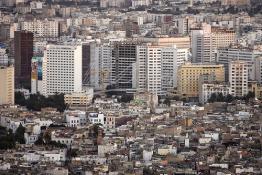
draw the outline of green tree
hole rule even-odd
[[[217,101],[219,102],[223,102],[224,101],[224,97],[222,93],[218,93],[217,96]]]
[[[67,145],[59,142],[54,141],[50,141],[48,145],[50,145],[54,147],[61,148],[67,148]]]
[[[39,94],[39,93],[35,94],[31,94],[29,99],[26,102],[26,106],[29,110],[40,111],[41,111],[42,106],[43,107],[47,107],[46,102],[46,100],[44,96]]]
[[[171,102],[170,98],[164,98],[166,99],[162,102],[165,104],[169,106],[170,106]]]
[[[23,94],[19,92],[17,93],[16,94],[16,104],[18,104],[22,106],[26,106],[29,110],[40,111],[41,109],[42,108],[47,107],[51,107],[56,108],[59,112],[63,112],[66,108],[66,105],[64,99],[64,94],[61,94],[57,93],[46,98],[46,97],[38,93],[36,94],[31,94],[29,98],[26,100]]]
[[[0,142],[0,150],[13,149],[15,146],[15,140],[13,132],[9,128],[8,132],[5,127],[2,133],[1,131]]]
[[[157,174],[155,170],[154,172],[154,170],[149,168],[150,167],[144,167],[143,171],[143,175],[156,175]]]
[[[249,91],[247,95],[246,96],[247,99],[254,98],[255,98],[255,93],[250,91]]]
[[[51,142],[51,133],[47,132],[44,132],[43,137],[43,142],[46,143],[47,143]]]
[[[60,93],[61,94],[57,93],[55,95],[49,96],[46,100],[46,106],[57,108],[58,111],[60,112],[64,112],[65,108],[66,110],[66,105],[64,99],[64,94]]]
[[[208,100],[208,102],[212,103],[216,101],[217,101],[217,95],[218,94],[215,93],[211,94],[211,96]]]
[[[40,134],[38,138],[35,142],[34,144],[37,145],[44,145],[43,134]]]
[[[15,133],[15,141],[16,141],[21,144],[25,144],[24,134],[25,132],[25,127],[24,127],[20,124]]]
[[[228,94],[225,98],[225,101],[229,103],[233,101],[234,99],[232,95]]]
[[[124,93],[123,96],[122,94],[120,99],[118,99],[120,103],[121,102],[127,103],[130,102],[132,99],[133,101],[133,95],[128,94]]]
[[[23,93],[21,92],[15,92],[15,103],[19,105],[24,106],[26,105],[26,100]]]
[[[98,135],[101,124],[94,124],[93,127],[93,135],[96,139],[98,136]]]

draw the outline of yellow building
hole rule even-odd
[[[250,81],[248,84],[248,90],[249,92],[253,92],[254,93],[256,98],[258,99],[262,99],[262,85],[255,81]]]
[[[180,97],[186,97],[184,98],[193,97],[198,97],[198,89],[199,79],[200,75],[207,74],[213,74],[215,78],[215,81],[222,82],[224,81],[224,67],[223,65],[205,64],[198,64],[184,63],[186,64],[180,66],[178,69],[178,76],[177,74],[178,80],[178,93]]]
[[[193,123],[191,118],[185,118],[184,121],[184,126],[189,127],[191,127]]]
[[[190,48],[190,37],[186,36],[183,36],[179,37],[166,37],[150,38],[140,38],[140,40],[144,42],[149,42],[153,44],[151,45],[164,46],[176,45],[176,48],[181,49],[186,48]]]
[[[227,6],[231,5],[242,6],[246,5],[250,5],[250,0],[222,0],[221,3],[223,5],[227,5]]]
[[[68,94],[65,94],[64,99],[66,104],[69,105],[70,108],[78,108],[85,107],[90,104],[92,103],[92,101],[94,93],[92,88],[90,88],[85,91],[81,92],[76,92]]]
[[[7,104],[14,104],[14,67],[12,66],[8,66],[10,67],[0,67],[0,105]]]

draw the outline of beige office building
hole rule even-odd
[[[0,67],[0,105],[9,104],[14,104],[14,67],[12,66],[6,67],[2,66],[4,67]]]
[[[192,58],[193,62],[200,63],[198,62],[207,63],[214,63],[216,62],[215,58],[216,58],[217,49],[220,47],[227,47],[235,41],[235,31],[233,30],[225,29],[221,28],[213,27],[211,25],[204,23],[201,28],[191,29],[191,40]]]
[[[74,92],[69,94],[65,94],[64,99],[66,104],[69,105],[70,108],[86,107],[88,105],[92,103],[92,100],[94,96],[94,93],[93,88],[90,88],[86,89],[86,91],[78,92]]]
[[[215,78],[215,81],[222,82],[224,81],[224,66],[222,65],[208,64],[200,64],[185,63],[185,64],[180,66],[178,69],[178,94],[182,97],[188,98],[191,97],[198,97],[199,79],[200,75],[209,74],[213,74]]]
[[[140,40],[144,42],[148,42],[153,44],[151,45],[164,46],[169,46],[176,45],[176,48],[181,49],[185,49],[186,47],[186,49],[190,48],[190,38],[187,36],[183,37],[162,37],[156,38],[158,37],[154,38],[141,38]]]

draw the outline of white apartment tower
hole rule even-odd
[[[254,68],[255,58],[260,55],[261,56],[262,56],[262,52],[261,51],[246,47],[245,47],[238,45],[232,45],[229,47],[224,47],[218,48],[217,58],[217,62],[220,64],[223,64],[225,68],[225,80],[228,81],[229,74],[228,73],[228,69],[230,61],[237,60],[241,61],[245,61],[248,66],[248,73],[249,77],[247,77],[251,80],[254,80],[255,78],[255,73],[256,73]]]
[[[165,92],[169,91],[167,90],[171,90],[176,86],[177,78],[177,71],[178,67],[177,52],[178,51],[175,46],[171,47],[166,47],[161,49],[162,53],[161,52],[162,61],[161,80],[162,86],[162,90]]]
[[[147,46],[145,45],[138,45],[136,51],[137,51],[136,55],[137,59],[135,64],[133,65],[134,67],[133,72],[134,78],[132,81],[132,86],[135,90],[135,88],[139,91],[141,91],[146,90],[147,86]]]
[[[99,82],[98,82],[101,88],[106,88],[106,86],[113,83],[114,77],[113,78],[114,73],[111,71],[115,70],[113,68],[114,64],[112,62],[112,48],[111,44],[105,43],[107,44],[103,44],[98,48],[99,56],[99,76]]]
[[[71,44],[69,45],[66,44],[62,45],[47,45],[46,49],[44,53],[43,66],[43,95],[52,95],[55,93],[63,93],[82,92],[82,44]]]
[[[133,81],[133,88],[137,88],[137,90],[146,90],[150,92],[155,93],[159,95],[164,95],[170,90],[177,86],[177,74],[178,66],[182,64],[188,60],[188,49],[177,49],[175,45],[171,46],[161,46],[155,45],[146,44],[137,46],[137,61],[135,65],[136,66],[135,70],[135,77],[136,77]]]
[[[162,73],[161,75],[162,69],[162,50],[160,47],[154,46],[148,46],[147,49],[147,59],[146,63],[147,67],[147,89],[150,93],[151,92],[155,93],[159,95],[163,94],[162,89]]]
[[[234,96],[240,97],[246,95],[248,92],[248,65],[246,62],[242,61],[231,61],[229,65],[229,74],[230,90],[230,94]]]
[[[192,52],[193,62],[200,62],[204,63],[215,62],[216,55],[218,47],[226,47],[233,43],[235,40],[235,33],[233,30],[218,28],[211,27],[211,25],[207,24],[203,24],[202,28],[196,29],[192,29],[191,32],[191,44]]]

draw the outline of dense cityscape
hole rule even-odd
[[[7,175],[163,175],[262,175],[262,0],[0,0],[0,174]]]

